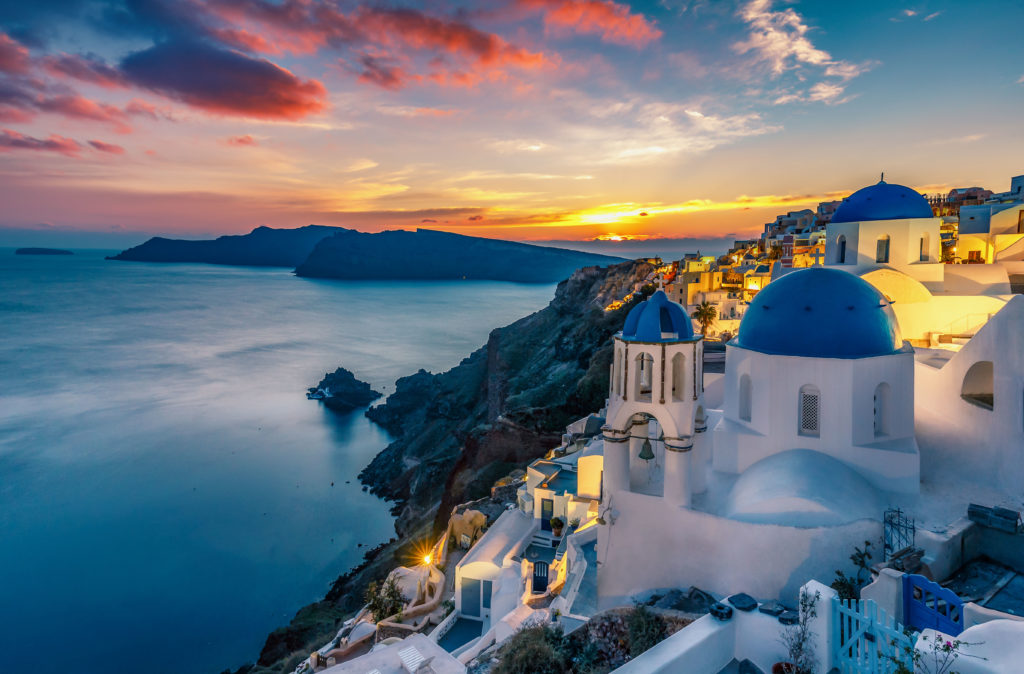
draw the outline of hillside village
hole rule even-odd
[[[720,258],[692,254],[679,261],[652,260],[654,271],[605,310],[630,308],[622,330],[614,337],[606,405],[566,427],[560,445],[494,484],[490,496],[454,507],[442,536],[424,543],[418,557],[369,590],[365,607],[295,669],[296,673],[639,672],[1011,672],[1024,652],[1024,537],[1020,517],[1024,476],[1024,297],[1024,176],[1016,176],[1002,194],[974,187],[929,197],[883,180],[842,200],[778,216],[757,239],[738,241]]]

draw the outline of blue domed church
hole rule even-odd
[[[714,430],[714,470],[738,475],[774,455],[800,449],[821,453],[856,473],[879,491],[917,493],[919,489],[919,454],[914,434],[914,360],[912,347],[904,342],[890,302],[866,280],[837,269],[814,267],[784,275],[756,295],[742,322],[738,336],[728,344],[723,417]]]

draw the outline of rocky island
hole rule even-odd
[[[294,267],[302,263],[317,244],[323,239],[337,232],[347,231],[337,227],[311,225],[293,229],[255,228],[249,234],[222,236],[214,240],[183,240],[154,237],[139,245],[107,258],[111,260],[154,262],[194,262],[229,265]]]
[[[640,260],[603,267],[582,268],[560,283],[549,306],[510,325],[492,331],[487,343],[446,373],[434,374],[422,370],[398,381],[396,390],[382,405],[369,409],[366,414],[396,437],[359,476],[374,493],[392,501],[397,537],[367,553],[363,564],[337,579],[323,600],[300,609],[289,625],[270,633],[255,665],[247,665],[238,672],[287,672],[334,634],[345,617],[362,606],[366,587],[409,559],[415,546],[443,529],[454,505],[484,495],[498,478],[540,456],[557,443],[566,423],[601,407],[607,394],[612,351],[610,336],[621,329],[627,314],[654,286],[647,286],[626,303],[612,305],[646,282],[655,267]]]
[[[31,255],[54,256],[66,256],[73,255],[73,252],[68,250],[60,249],[36,247],[17,248],[14,253],[16,255]]]
[[[575,270],[588,265],[604,265],[621,262],[621,258],[577,251],[419,229],[415,231],[394,230],[375,233],[366,233],[344,228],[309,225],[295,229],[276,229],[260,226],[247,235],[222,236],[214,240],[178,240],[156,237],[107,259],[113,260],[155,262],[196,262],[231,265],[294,267],[297,276],[346,280],[492,280],[531,283],[550,283],[565,278]]]
[[[375,400],[380,398],[383,394],[372,389],[369,383],[358,380],[351,372],[339,366],[334,372],[326,374],[324,378],[315,387],[308,389],[307,398],[322,401],[325,406],[340,412],[346,412],[366,407]]]

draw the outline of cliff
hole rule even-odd
[[[478,280],[496,280],[520,282],[554,282],[567,277],[578,268],[590,265],[608,265],[622,259],[596,254],[420,229],[415,231],[388,231],[372,234],[345,230],[321,241],[295,272],[300,276],[341,279]]]
[[[398,538],[367,553],[365,563],[338,578],[322,601],[303,607],[288,625],[269,634],[256,665],[243,667],[239,672],[254,674],[289,672],[314,649],[330,640],[344,619],[361,606],[366,584],[381,580],[393,567],[407,563],[417,545],[433,537],[443,528],[454,505],[485,495],[494,481],[555,447],[566,424],[602,407],[607,395],[612,352],[611,336],[620,329],[635,301],[608,313],[602,308],[638,287],[655,268],[644,262],[627,262],[604,268],[590,267],[578,270],[559,284],[548,307],[491,333],[487,343],[449,371],[437,375],[422,371],[401,379],[384,404],[367,411],[367,416],[386,428],[396,439],[375,458],[360,477],[374,492],[394,502]]]
[[[393,501],[399,535],[432,521],[435,530],[445,526],[452,505],[483,496],[495,480],[557,445],[566,424],[604,406],[612,355],[611,336],[620,329],[632,303],[616,311],[604,312],[603,307],[634,289],[654,268],[643,262],[628,262],[604,268],[583,268],[558,285],[553,301],[544,309],[491,333],[487,343],[453,369],[437,375],[422,371],[401,379],[384,404],[367,410],[366,414],[396,437],[359,476],[372,492]]]
[[[214,240],[182,240],[154,237],[144,243],[107,258],[113,260],[156,262],[195,262],[232,265],[294,267],[302,263],[321,240],[335,233],[347,231],[337,227],[311,225],[294,229],[277,229],[259,226],[247,235],[221,236]]]

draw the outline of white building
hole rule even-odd
[[[880,182],[856,192],[842,202],[826,229],[825,264],[864,278],[881,291],[892,304],[905,338],[917,346],[930,346],[942,341],[970,336],[1006,303],[1011,293],[1007,266],[1001,265],[950,265],[941,262],[940,230],[943,219],[934,216],[924,196],[904,186]]]
[[[914,350],[903,341],[892,307],[874,287],[859,278],[834,269],[816,267],[785,275],[762,290],[751,304],[737,336],[727,347],[724,408],[722,419],[714,430],[714,471],[738,475],[771,456],[799,448],[822,453],[851,468],[879,490],[914,493],[919,490],[919,456],[914,434]]]

